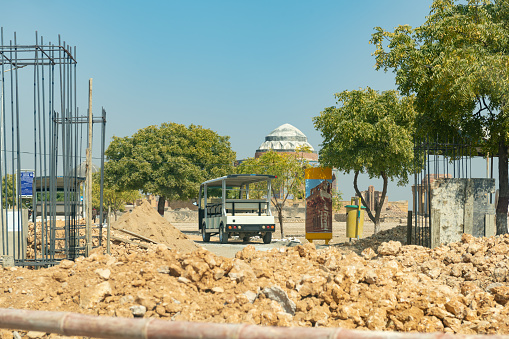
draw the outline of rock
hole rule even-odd
[[[447,317],[443,319],[443,324],[451,329],[456,333],[460,332],[461,330],[461,320],[454,318]]]
[[[450,313],[445,310],[445,309],[438,307],[435,306],[427,309],[427,315],[436,317],[439,319],[443,320],[446,318],[452,318],[453,316],[454,315]]]
[[[215,280],[219,280],[220,279],[225,275],[225,271],[222,269],[218,267],[217,267],[213,269],[213,276]]]
[[[369,247],[365,249],[361,252],[362,257],[367,260],[371,260],[372,258],[376,257],[376,253],[375,252],[372,248]]]
[[[73,267],[75,263],[72,261],[65,259],[63,260],[62,260],[58,266],[59,268],[64,269],[69,269]]]
[[[460,289],[461,287],[461,293],[466,296],[474,293],[479,292],[482,290],[474,283],[469,281],[461,284]]]
[[[474,236],[470,234],[464,233],[462,236],[461,240],[463,243],[470,244],[476,241]]]
[[[138,305],[144,306],[146,310],[151,311],[152,311],[156,308],[157,304],[154,297],[148,296],[145,295],[140,293],[141,294],[138,294],[135,300],[135,303],[140,304]]]
[[[183,272],[182,268],[178,265],[177,264],[173,264],[168,266],[170,276],[180,277],[181,276]]]
[[[13,332],[9,330],[4,329],[0,329],[0,338],[5,339],[13,339],[14,337]]]
[[[491,292],[494,296],[495,301],[502,305],[506,305],[509,300],[509,286],[499,286],[491,289]]]
[[[211,290],[215,293],[223,293],[225,290],[221,287],[213,287]]]
[[[142,317],[146,314],[147,310],[145,306],[139,305],[133,305],[135,306],[131,306],[130,309],[134,317]]]
[[[376,308],[372,310],[371,310],[369,314],[366,318],[366,326],[371,330],[376,331],[380,331],[385,329],[386,322],[387,318],[387,313],[385,309],[381,308]]]
[[[112,291],[112,287],[108,281],[106,281],[94,286],[90,286],[85,288],[80,291],[80,300],[79,304],[81,308],[91,308],[96,304],[104,300],[107,295],[111,295]]]
[[[190,282],[192,281],[184,277],[178,277],[177,281],[181,283],[188,284],[192,283]]]
[[[96,269],[94,272],[99,275],[102,279],[107,280],[110,278],[111,272],[109,269]]]
[[[132,295],[126,295],[128,296],[124,296],[119,299],[119,304],[124,305],[122,304],[133,303],[135,299],[134,298]]]
[[[170,269],[168,265],[163,265],[165,266],[160,266],[157,270],[158,273],[166,274],[170,274]]]
[[[486,292],[488,292],[492,294],[494,294],[493,290],[498,287],[505,286],[501,283],[498,282],[490,284],[485,288]]]
[[[238,259],[235,259],[233,265],[233,266],[228,274],[229,278],[234,281],[239,282],[237,283],[244,281],[244,279],[256,279],[256,276],[253,271],[252,267],[247,264],[243,261]]]
[[[446,310],[451,313],[455,315],[458,319],[463,319],[466,313],[466,309],[465,305],[460,302],[456,300],[452,300],[445,304],[445,306]]]
[[[392,241],[382,243],[378,248],[377,250],[378,254],[383,256],[396,255],[400,251],[401,247],[401,243],[398,241],[394,241],[390,240]]]
[[[273,286],[264,288],[262,292],[263,292],[266,297],[279,303],[285,312],[295,316],[296,304],[289,298],[287,293],[278,286]]]
[[[364,281],[368,284],[376,284],[378,280],[378,276],[375,270],[373,269],[371,269],[367,271],[364,277]]]
[[[46,334],[46,332],[30,331],[28,332],[27,332],[26,336],[29,338],[35,339],[36,338],[41,338],[45,336]]]
[[[419,323],[417,327],[417,331],[420,332],[430,333],[442,331],[444,328],[443,322],[438,318],[434,316],[424,316]]]
[[[256,251],[255,247],[252,245],[248,245],[243,248],[242,251],[237,252],[235,256],[237,258],[243,260],[248,261],[255,255]]]
[[[66,272],[61,271],[57,271],[53,273],[52,278],[58,282],[63,282],[67,281],[68,277],[68,273]]]
[[[247,298],[250,303],[253,303],[256,299],[258,295],[257,293],[251,291],[248,291],[244,292],[244,294]]]

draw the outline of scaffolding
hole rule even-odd
[[[103,221],[102,204],[102,192],[106,114],[103,108],[102,116],[91,119],[87,116],[80,116],[77,103],[76,47],[68,46],[58,35],[58,44],[46,43],[35,31],[35,45],[18,45],[16,34],[6,45],[2,27],[0,33],[0,69],[1,73],[0,92],[1,99],[0,108],[0,193],[0,240],[1,254],[4,260],[13,260],[14,266],[51,266],[63,259],[72,259],[84,254],[85,229],[82,212],[83,207],[82,196],[84,177],[77,169],[84,159],[83,144],[83,125],[101,123],[101,158],[100,221],[94,242],[95,246],[101,246]],[[24,194],[22,187],[22,173],[31,172],[31,195]]]

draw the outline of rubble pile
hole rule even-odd
[[[172,249],[183,252],[189,252],[200,248],[195,243],[163,217],[152,207],[148,201],[144,200],[140,205],[134,208],[132,212],[123,214],[117,221],[112,224],[112,230],[126,230],[150,239],[158,243],[164,244]]]
[[[398,241],[383,242],[374,250],[368,246],[359,254],[338,246],[317,250],[312,243],[291,247],[274,248],[268,251],[256,251],[254,246],[247,246],[232,259],[217,256],[203,248],[186,253],[168,249],[166,245],[152,245],[146,250],[127,244],[113,246],[111,255],[104,255],[99,248],[89,258],[80,257],[75,262],[64,260],[58,266],[37,270],[16,267],[4,268],[0,276],[0,306],[40,310],[67,311],[101,315],[128,317],[155,317],[170,320],[228,323],[245,323],[280,326],[324,326],[366,330],[440,332],[471,334],[492,333],[509,334],[509,280],[508,275],[509,235],[478,239],[464,234],[462,241],[431,249],[412,245],[404,246]]]

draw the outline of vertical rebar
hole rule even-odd
[[[106,116],[106,112],[104,108],[102,108],[102,115],[101,134],[102,138],[101,139],[101,168],[100,191],[100,215],[99,242],[99,246],[102,246],[102,236],[103,228],[102,230],[104,220],[103,213],[103,200],[104,168],[104,160],[105,138],[105,134]]]
[[[4,189],[4,176],[6,172],[3,171],[3,163],[6,163],[6,159],[4,137],[5,133],[4,132],[5,118],[4,120],[5,108],[5,76],[4,78],[5,70],[4,63],[5,57],[2,52],[1,79],[1,91],[0,95],[1,97],[0,108],[1,112],[0,123],[1,123],[0,130],[0,211],[1,215],[0,215],[2,231],[2,255],[6,255],[7,237],[6,226],[4,220],[7,215],[7,194],[3,195]],[[2,47],[4,44],[3,31],[3,27],[0,28],[0,43]],[[5,189],[7,186],[7,181],[5,178]],[[4,202],[4,196],[5,198],[5,205]]]
[[[18,230],[17,236],[18,244],[18,251],[17,255],[18,259],[22,259],[21,256],[23,253],[21,245],[21,240],[23,236],[23,224],[22,211],[21,204],[22,206],[21,192],[20,173],[21,169],[20,134],[19,105],[19,101],[18,72],[19,67],[16,67],[15,69],[16,97],[16,152],[17,158],[16,187],[17,209],[18,222],[17,226]],[[18,65],[18,51],[16,46],[15,53],[16,65]],[[15,33],[14,38],[14,42],[17,47],[16,35]]]

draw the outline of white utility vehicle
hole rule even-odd
[[[270,175],[246,174],[233,174],[203,182],[200,187],[198,203],[199,209],[199,228],[204,242],[209,242],[211,235],[219,234],[219,243],[227,243],[230,236],[239,236],[245,243],[253,236],[260,236],[266,244],[271,242],[272,234],[275,230],[275,222],[270,210],[271,180],[277,177]]]

